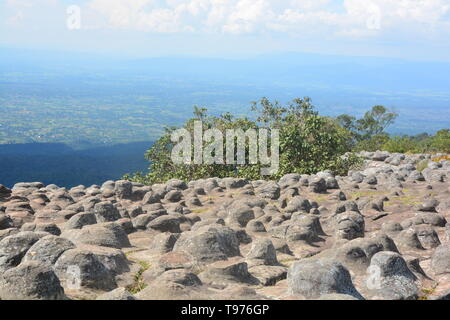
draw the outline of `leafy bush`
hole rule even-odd
[[[362,139],[358,141],[353,149],[353,150],[358,152],[361,151],[368,151],[372,152],[377,150],[381,150],[384,148],[385,144],[389,142],[390,136],[386,133],[382,133],[373,136],[369,138]]]
[[[261,164],[248,164],[249,143],[246,138],[245,147],[247,164],[241,165],[217,164],[176,164],[172,162],[171,153],[174,145],[170,138],[176,127],[167,128],[165,134],[146,152],[146,159],[150,161],[149,174],[138,173],[124,178],[146,184],[160,183],[176,177],[186,181],[212,177],[240,177],[253,180],[262,179],[277,179],[287,173],[311,174],[328,169],[339,175],[346,175],[349,169],[359,168],[363,162],[361,158],[351,152],[385,150],[391,152],[405,153],[450,152],[450,129],[440,130],[434,137],[424,133],[416,136],[397,136],[391,137],[384,130],[393,123],[398,115],[382,106],[376,105],[359,119],[349,115],[341,115],[336,118],[321,116],[312,104],[310,98],[296,99],[284,106],[276,101],[272,102],[266,98],[252,104],[252,109],[256,114],[255,120],[245,118],[236,118],[228,112],[218,117],[208,115],[206,108],[194,107],[194,117],[185,123],[182,127],[193,135],[195,120],[202,120],[204,130],[215,128],[224,133],[226,129],[256,129],[261,128],[278,129],[280,141],[279,158],[280,166],[278,171],[271,176],[262,176],[260,172]],[[223,141],[224,150],[227,142]]]
[[[271,176],[262,176],[260,172],[261,164],[249,164],[239,165],[217,164],[210,165],[202,164],[194,164],[186,165],[174,164],[171,159],[171,151],[174,145],[171,140],[171,134],[176,128],[168,128],[166,132],[152,147],[146,154],[146,158],[151,162],[148,175],[140,173],[124,177],[137,182],[148,184],[163,182],[173,178],[181,179],[185,181],[211,177],[240,177],[254,180],[261,179],[277,179],[288,173],[312,174],[322,170],[330,169],[337,174],[345,175],[348,171],[362,161],[355,155],[350,154],[344,157],[342,156],[351,150],[351,132],[341,126],[336,119],[320,116],[308,98],[294,100],[286,106],[282,106],[277,102],[272,102],[265,98],[252,104],[252,110],[257,114],[256,121],[245,118],[235,118],[229,113],[217,117],[208,115],[206,109],[195,107],[194,112],[194,118],[186,122],[183,127],[193,134],[193,125],[195,120],[201,120],[203,124],[203,129],[216,128],[223,132],[227,129],[241,128],[245,131],[250,128],[256,129],[263,128],[278,129],[280,134],[280,166],[278,171]],[[246,155],[248,155],[249,145],[246,139]]]
[[[405,153],[450,153],[450,129],[444,129],[439,131],[433,136],[426,134],[422,134],[415,136],[404,136],[400,137],[396,136],[392,137],[388,137],[386,141],[379,149],[385,150],[390,152]],[[367,151],[373,151],[372,149]]]
[[[435,136],[431,139],[430,144],[432,150],[436,152],[450,153],[450,129],[444,129],[439,131],[438,131]]]
[[[407,136],[400,137],[396,136],[391,138],[380,148],[383,150],[388,151],[394,153],[420,152],[420,147],[418,143],[411,138]]]

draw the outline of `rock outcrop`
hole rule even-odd
[[[10,189],[0,184],[0,299],[81,299],[116,300],[157,299],[312,299],[328,300],[383,299],[441,299],[448,296],[450,273],[450,160],[433,161],[430,154],[407,155],[377,151],[360,153],[365,159],[363,169],[350,171],[347,176],[335,176],[327,170],[313,175],[287,174],[277,181],[251,181],[235,178],[212,178],[193,181],[170,180],[165,183],[148,186],[127,181],[108,181],[100,186],[79,186],[69,189],[37,182],[17,184]]]

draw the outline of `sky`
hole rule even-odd
[[[0,0],[0,47],[29,48],[107,53],[140,57],[179,55],[226,57],[240,57],[248,55],[288,52],[304,52],[358,56],[378,56],[431,61],[450,61],[450,0],[82,0]]]

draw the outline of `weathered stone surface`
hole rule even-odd
[[[421,243],[418,237],[417,232],[413,228],[409,228],[409,229],[401,231],[395,238],[395,240],[398,246],[403,249],[409,249],[424,250],[424,248]]]
[[[30,248],[43,236],[33,232],[25,231],[6,237],[0,241],[0,271],[3,272],[8,269],[19,265],[22,259]]]
[[[213,225],[211,226],[203,227],[194,232],[192,231],[182,233],[180,237],[175,244],[174,251],[186,251],[201,261],[208,262],[206,261],[212,262],[220,260],[224,260],[230,257],[238,256],[240,253],[239,246],[239,242],[234,231],[232,229],[219,225]]]
[[[364,219],[360,213],[353,211],[347,211],[340,214],[336,217],[336,237],[339,239],[345,239],[350,240],[355,239],[360,237],[364,237],[365,227],[365,223]]]
[[[111,291],[97,296],[96,300],[126,300],[124,301],[133,300],[137,300],[135,296],[134,296],[128,291],[124,288],[118,288],[116,289]]]
[[[194,300],[199,299],[203,300],[211,296],[200,292],[202,284],[198,276],[185,270],[170,270],[165,272],[156,280],[151,283],[143,290],[136,294],[136,298],[143,300],[166,300],[170,299],[183,300]]]
[[[66,298],[64,292],[64,290],[60,283],[60,281],[50,266],[41,263],[37,261],[28,261],[22,263],[19,265],[4,272],[0,277],[0,300],[61,300]]]
[[[82,212],[75,215],[70,218],[64,225],[64,229],[81,229],[83,226],[95,224],[97,223],[97,219],[93,213],[86,213]]]
[[[442,245],[436,248],[431,260],[431,267],[435,274],[441,274],[450,273],[450,247],[447,243],[446,245]]]
[[[435,248],[441,244],[440,240],[434,228],[428,225],[419,225],[414,228],[417,234],[417,236],[422,246],[423,247],[427,249]]]
[[[150,247],[151,247],[151,249],[156,251],[160,253],[166,253],[172,251],[173,248],[180,235],[181,234],[167,233],[162,233],[160,234],[155,236]]]
[[[243,205],[235,208],[230,209],[227,219],[226,219],[228,224],[236,224],[242,227],[246,227],[247,223],[253,219],[255,218],[254,212],[252,208],[251,207],[247,205]]]
[[[88,250],[75,248],[65,251],[59,258],[54,265],[54,269],[63,286],[70,289],[80,289],[81,287],[85,287],[94,289],[107,290],[107,291],[115,289],[117,285],[115,281],[113,272],[108,269],[100,260],[96,255]]]
[[[181,232],[180,227],[180,220],[178,217],[174,217],[169,215],[165,216],[162,216],[158,217],[150,222],[147,226],[147,228],[148,228],[162,232],[180,233]]]
[[[260,282],[250,274],[248,270],[248,266],[246,262],[239,258],[234,258],[224,261],[218,261],[208,265],[207,269],[203,272],[199,274],[199,278],[203,281],[202,282],[214,285],[226,285],[232,282],[244,283],[253,284],[257,284]]]
[[[318,298],[326,294],[331,294],[335,293],[340,294],[345,294],[353,296],[359,299],[363,299],[353,285],[350,274],[346,268],[341,264],[332,260],[326,259],[320,259],[316,260],[312,259],[307,259],[294,263],[289,269],[287,277],[288,281],[288,292],[292,295],[301,295],[310,298]]]
[[[275,247],[270,239],[258,239],[252,242],[251,250],[247,253],[246,258],[249,262],[250,265],[278,265],[278,262]]]
[[[408,267],[407,264],[400,254],[393,252],[386,251],[382,252],[379,252],[372,257],[370,267],[375,274],[372,289],[376,295],[385,299],[394,300],[414,300],[418,298],[418,289],[415,283],[417,278]]]
[[[100,203],[96,203],[94,207],[94,211],[97,222],[101,223],[104,222],[110,222],[115,221],[121,218],[119,212],[115,206],[110,202],[98,202]]]
[[[268,183],[264,183],[255,190],[255,193],[260,197],[269,199],[274,200],[278,199],[280,196],[280,187],[277,183],[273,182],[266,182]]]
[[[280,266],[257,265],[252,267],[248,270],[251,275],[258,280],[261,285],[266,286],[273,286],[278,282],[287,278],[287,272],[288,268]]]
[[[317,193],[325,193],[327,190],[327,184],[324,178],[316,177],[309,182],[309,187],[312,192]]]
[[[132,196],[132,183],[128,181],[122,180],[115,182],[115,193],[119,199],[130,199]]]
[[[86,226],[81,229],[66,230],[60,235],[63,237],[68,239],[77,245],[80,244],[85,244],[102,246],[116,248],[120,248],[129,247],[130,243],[127,235],[123,229],[120,225],[114,222],[104,223]]]
[[[5,215],[6,214],[0,214],[0,230],[8,229],[14,227],[14,225],[13,221],[10,217]]]
[[[304,212],[308,212],[310,211],[312,207],[309,201],[299,196],[297,196],[293,198],[287,203],[287,206],[284,211],[289,213],[290,212],[295,212],[299,211]]]
[[[130,261],[127,259],[125,254],[119,249],[107,247],[90,245],[81,245],[76,248],[88,252],[93,253],[113,275],[118,275],[130,271]]]
[[[9,279],[0,290],[7,300],[15,295],[25,299],[65,299],[64,294],[40,293],[36,288],[46,283],[52,288],[57,288],[46,273],[34,272],[36,263],[43,268],[51,268],[70,299],[103,299],[107,300],[150,299],[311,299],[334,300],[369,299],[444,299],[448,294],[448,244],[450,240],[450,208],[449,193],[450,161],[430,161],[436,155],[391,153],[380,151],[358,153],[365,159],[361,167],[342,176],[336,176],[329,170],[308,174],[287,174],[278,181],[262,180],[250,181],[238,178],[210,178],[184,182],[176,179],[150,186],[128,181],[109,181],[100,186],[77,186],[70,189],[39,183],[19,183],[11,190],[0,185],[0,276],[11,271],[28,270],[30,274],[23,277],[31,284],[11,289]]]
[[[60,256],[67,250],[75,248],[75,245],[70,241],[64,238],[52,235],[50,235],[42,238],[32,245],[25,255],[22,261],[39,261],[37,262],[53,265]]]

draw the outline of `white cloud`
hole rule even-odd
[[[419,34],[426,36],[427,30],[433,30],[430,34],[448,35],[450,31],[449,13],[450,9],[450,0],[281,0],[86,0],[78,2],[82,9],[83,25],[85,29],[98,28],[114,28],[128,30],[137,30],[155,33],[176,33],[185,32],[203,34],[264,34],[269,33],[292,34],[302,37],[342,37],[346,38],[363,37],[371,37],[403,32],[408,33],[410,37]],[[6,0],[6,5],[13,9],[8,21],[20,21],[35,8],[47,5],[67,5],[67,2],[60,0]]]
[[[311,33],[330,32],[337,35],[360,36],[372,35],[394,28],[401,23],[421,28],[425,25],[436,25],[443,23],[442,19],[450,8],[450,0],[343,0],[339,12],[335,10],[336,4],[332,5],[332,0],[159,0],[91,0],[88,7],[106,17],[111,27],[135,29],[153,32],[185,32],[209,33],[213,32],[237,34],[247,33],[286,32],[296,33],[307,30]]]
[[[24,20],[24,14],[22,10],[17,10],[19,11],[16,11],[15,15],[11,16],[10,17],[6,19],[6,24],[11,26],[18,25]]]
[[[6,2],[7,6],[14,7],[28,7],[46,5],[54,5],[58,4],[59,0],[7,0]]]
[[[0,10],[4,10],[4,20],[5,24],[9,27],[14,27],[21,26],[25,25],[27,21],[29,21],[31,17],[35,16],[37,11],[55,7],[60,2],[57,0],[6,0],[3,8],[0,8]]]

